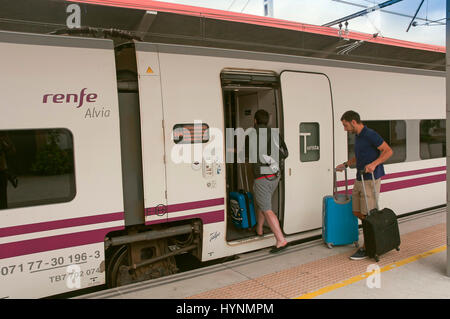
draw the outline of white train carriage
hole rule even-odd
[[[39,36],[28,34],[1,32],[0,37],[2,74],[0,78],[2,97],[0,123],[2,138],[7,135],[16,150],[8,154],[8,172],[17,176],[18,184],[16,188],[7,181],[7,207],[1,210],[0,247],[1,297],[21,298],[40,297],[56,294],[78,288],[104,283],[104,238],[110,231],[124,229],[124,216],[120,146],[119,112],[113,43],[108,40]],[[70,278],[66,268],[72,264]]]
[[[441,72],[244,51],[137,42],[124,44],[114,49],[112,40],[0,32],[2,102],[0,106],[0,132],[16,146],[8,155],[9,175],[18,179],[17,188],[7,182],[7,205],[1,210],[0,243],[0,298],[44,297],[107,283],[112,286],[148,279],[176,272],[175,254],[190,252],[203,262],[271,246],[275,238],[269,233],[261,238],[251,231],[235,229],[230,221],[228,192],[252,186],[251,170],[244,164],[226,162],[234,152],[233,138],[237,128],[247,129],[252,126],[254,111],[265,108],[271,115],[271,127],[280,128],[290,152],[279,187],[271,201],[289,242],[321,234],[323,196],[333,193],[333,167],[347,159],[352,150],[352,137],[345,134],[339,118],[349,108],[359,112],[368,125],[377,129],[394,149],[395,155],[385,167],[387,174],[382,183],[381,206],[389,206],[399,215],[446,204],[445,124],[445,74]],[[238,174],[246,170],[249,186]]]
[[[371,124],[388,131],[387,136],[396,153],[391,164],[386,165],[387,174],[380,205],[392,207],[399,215],[445,203],[445,162],[442,143],[436,145],[439,150],[437,154],[425,155],[429,144],[420,146],[420,121],[427,119],[443,119],[445,115],[445,76],[436,72],[327,61],[274,55],[213,49],[137,43],[136,50],[139,79],[142,124],[151,118],[155,124],[143,129],[142,139],[144,172],[154,168],[160,157],[153,149],[146,153],[144,145],[153,145],[162,133],[157,134],[158,122],[163,121],[166,161],[160,160],[160,180],[144,178],[144,197],[153,200],[144,204],[147,208],[166,201],[169,205],[167,215],[147,214],[146,223],[151,224],[188,218],[200,218],[203,223],[203,260],[226,256],[273,244],[273,238],[262,240],[233,240],[233,228],[219,211],[225,207],[228,191],[244,187],[236,179],[238,164],[227,164],[226,171],[220,159],[213,159],[213,170],[205,174],[207,162],[203,160],[203,169],[197,169],[193,162],[177,163],[167,158],[177,152],[172,133],[178,125],[199,121],[206,127],[219,129],[219,133],[235,127],[246,129],[253,126],[253,115],[257,109],[267,109],[271,115],[271,126],[280,128],[291,153],[285,164],[284,177],[278,192],[274,196],[275,208],[281,220],[284,233],[298,239],[321,227],[322,197],[332,192],[333,166],[348,159],[347,137],[339,118],[348,109],[357,110],[366,121],[378,121]],[[154,185],[162,185],[159,189],[160,198],[149,196]],[[209,137],[211,143],[225,140],[224,135]],[[147,71],[149,67],[155,72],[149,75]],[[305,133],[314,134],[305,139]],[[422,89],[413,91],[414,86]]]

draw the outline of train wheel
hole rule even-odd
[[[112,253],[107,265],[106,272],[106,280],[108,288],[116,287],[122,285],[123,280],[120,269],[121,266],[126,266],[128,261],[128,247],[125,245],[116,247]]]
[[[140,259],[135,263],[140,263],[150,259],[159,257],[169,253],[167,241],[163,239],[154,241],[138,243],[133,243],[130,250],[130,246],[126,245],[115,247],[108,255],[106,274],[107,287],[111,288],[125,285],[141,281],[163,277],[178,272],[174,256],[171,256],[157,260],[153,263],[139,267],[136,269],[129,269],[130,257],[133,253]]]
[[[135,261],[136,264],[151,262],[133,270],[133,280],[140,281],[154,279],[169,275],[178,272],[178,268],[176,266],[176,261],[174,256],[169,256],[163,259],[162,257],[170,253],[168,246],[169,244],[167,239],[160,239],[158,240],[133,244],[133,248]],[[154,260],[154,263],[149,261]]]

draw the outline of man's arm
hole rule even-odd
[[[380,155],[376,160],[371,163],[367,165],[366,164],[365,170],[368,174],[374,172],[375,168],[379,165],[383,163],[387,160],[393,155],[393,151],[389,145],[385,142],[383,142],[377,149],[381,151]]]
[[[343,171],[347,165],[348,168],[349,167],[354,166],[356,163],[356,157],[354,157],[345,162],[336,166],[337,171]]]

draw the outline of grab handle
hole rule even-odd
[[[335,168],[333,172],[334,185],[333,186],[333,196],[336,200],[337,198],[337,176],[336,172],[339,171]],[[347,168],[345,168],[345,187],[346,197],[347,201],[349,199],[348,190],[348,181],[347,172]]]
[[[364,178],[365,170],[361,170],[360,173],[363,189],[364,197],[365,195],[365,200],[367,211],[368,217],[370,214],[370,212],[368,207],[368,203],[366,191],[365,187]],[[371,174],[373,182],[373,187],[375,199],[376,209],[379,210],[378,199],[376,188],[374,173],[372,172]]]

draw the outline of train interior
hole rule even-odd
[[[256,111],[263,109],[269,113],[270,117],[268,126],[272,128],[279,128],[280,116],[278,92],[278,77],[272,72],[257,73],[232,71],[221,73],[224,104],[225,124],[225,128],[237,129],[242,128],[244,132],[248,129],[254,127],[254,116]],[[245,163],[238,163],[238,149],[237,136],[235,135],[232,143],[227,142],[226,151],[226,156],[227,160],[226,167],[227,207],[227,241],[234,241],[250,237],[256,236],[255,228],[243,228],[237,227],[233,221],[233,216],[230,205],[230,192],[236,192],[240,190],[253,193],[254,175],[252,165],[249,161],[249,154],[245,154]],[[280,182],[280,185],[273,194],[272,201],[272,208],[280,220],[282,187]],[[266,221],[264,227],[264,235],[271,232]],[[257,207],[255,202],[255,215],[257,215]]]

